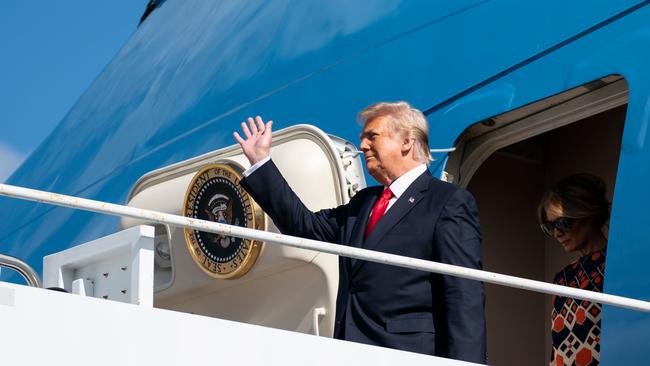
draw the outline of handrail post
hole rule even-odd
[[[6,255],[0,254],[0,267],[8,268],[13,270],[19,273],[27,282],[31,287],[42,287],[40,279],[38,275],[34,269],[26,263],[19,259]]]

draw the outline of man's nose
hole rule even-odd
[[[555,238],[559,238],[563,236],[564,236],[565,233],[559,229],[558,228],[554,228],[553,231],[553,235]]]
[[[366,138],[362,138],[360,144],[360,150],[365,153],[365,152],[369,150],[369,146],[368,141]]]

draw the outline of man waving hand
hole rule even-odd
[[[358,119],[364,122],[360,145],[368,171],[381,185],[364,189],[358,193],[345,205],[316,212],[309,211],[291,189],[270,158],[272,122],[264,123],[259,116],[241,124],[244,137],[235,132],[234,136],[251,164],[241,184],[272,219],[282,233],[416,258],[480,269],[480,227],[476,205],[472,195],[459,187],[434,179],[427,169],[430,161],[427,120],[422,113],[405,102],[375,104],[361,111]],[[334,338],[469,361],[486,363],[486,352],[484,302],[484,288],[481,282],[341,257],[339,261],[339,283],[336,309]]]

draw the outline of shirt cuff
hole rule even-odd
[[[259,161],[245,170],[242,174],[244,177],[248,177],[250,175],[259,168],[263,165],[270,160],[270,156],[267,156],[267,157]]]

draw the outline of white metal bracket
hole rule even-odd
[[[153,272],[154,256],[153,252],[154,230],[152,226],[141,225],[44,257],[44,287],[59,287],[76,294],[153,307]]]

